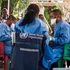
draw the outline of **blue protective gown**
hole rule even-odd
[[[0,41],[3,42],[4,42],[4,51],[6,55],[10,56],[12,51],[12,47],[11,36],[11,31],[9,26],[5,23],[0,23]]]
[[[44,64],[42,65],[46,68],[50,68],[51,64],[55,62],[62,57],[63,53],[64,47],[65,44],[70,43],[70,26],[67,22],[63,21],[61,21],[55,25],[54,30],[54,35],[52,39],[54,42],[54,44],[52,48],[50,47],[48,46],[50,45],[46,45],[45,48],[45,52],[42,63]],[[50,55],[48,55],[49,52]],[[48,49],[46,48],[49,47]]]
[[[48,36],[48,33],[47,28],[45,23],[38,18],[34,18],[36,19],[32,22],[33,23],[27,24],[24,26],[19,26],[19,24],[24,20],[22,19],[20,20],[16,23],[15,28],[15,32],[22,32],[35,34],[43,34],[47,36]]]

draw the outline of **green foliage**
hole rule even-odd
[[[1,14],[1,8],[2,0],[0,0],[0,16]]]
[[[0,0],[0,8],[1,6],[2,0]]]
[[[29,0],[14,0],[12,1],[13,7],[13,15],[16,15],[14,16],[19,17],[19,15],[23,13],[25,8],[27,8],[28,4],[29,4]],[[13,3],[14,1],[14,5]]]
[[[47,7],[46,6],[44,13],[46,19],[50,24],[50,15]]]
[[[18,18],[19,14],[23,13],[24,9],[27,8],[28,4],[29,4],[29,0],[10,0],[10,7],[11,11],[9,12],[13,12],[10,14],[16,15]],[[5,0],[0,0],[0,12],[1,14],[1,9],[2,5],[1,7],[3,1]]]
[[[51,10],[56,9],[60,9],[63,14],[62,9],[57,3],[53,6],[51,6],[50,10],[49,7],[45,7],[45,9],[44,14],[46,19],[49,23],[50,25],[50,16]]]

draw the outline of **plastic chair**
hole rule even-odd
[[[4,43],[2,42],[0,42],[0,58],[4,59]]]
[[[3,67],[3,63],[4,57],[4,46],[3,42],[0,42],[0,67]]]
[[[8,70],[8,56],[5,55],[4,58],[4,70]]]
[[[65,67],[67,68],[68,67],[67,64],[67,60],[69,60],[70,62],[70,44],[66,44],[64,48],[64,54],[63,58],[65,62]]]
[[[64,54],[63,59],[66,60],[70,60],[70,44],[66,44],[64,48]]]
[[[58,60],[58,68],[63,68],[64,62],[63,58],[62,58]]]
[[[62,58],[58,61],[58,66],[59,68],[63,67],[64,64],[66,69],[68,67],[67,64],[67,60],[69,60],[70,62],[70,44],[65,44],[64,49],[64,54]]]
[[[10,65],[9,62],[10,62],[8,58],[8,56],[4,55],[4,43],[2,42],[0,42],[0,59],[1,57],[4,61],[4,70],[11,70],[9,69]]]

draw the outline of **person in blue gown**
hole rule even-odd
[[[0,23],[0,42],[3,42],[4,44],[4,54],[10,57],[12,53],[12,42],[11,31],[10,27],[13,21],[12,20],[11,16],[9,16],[6,20],[6,22],[4,22]]]
[[[40,19],[39,18],[39,7],[35,4],[30,4],[27,9],[25,14],[24,18],[20,19],[15,25],[15,29],[14,27],[15,32],[21,33],[20,32],[24,33],[37,34],[42,34],[46,36],[46,40],[48,44],[49,41],[48,40],[49,36],[46,25],[46,23],[45,23]]]
[[[58,9],[56,9],[52,11],[52,15],[54,16],[53,19],[56,19],[54,25],[54,34],[52,38],[51,36],[51,39],[48,44],[48,45],[45,46],[45,52],[42,63],[45,68],[50,68],[53,63],[58,61],[63,55],[64,47],[64,45],[70,43],[70,26],[67,22],[62,20],[62,12]],[[49,51],[51,55],[48,56],[48,51],[47,47],[51,48],[50,49]]]

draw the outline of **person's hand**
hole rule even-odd
[[[49,46],[52,47],[54,46],[54,41],[51,40],[49,43]]]

